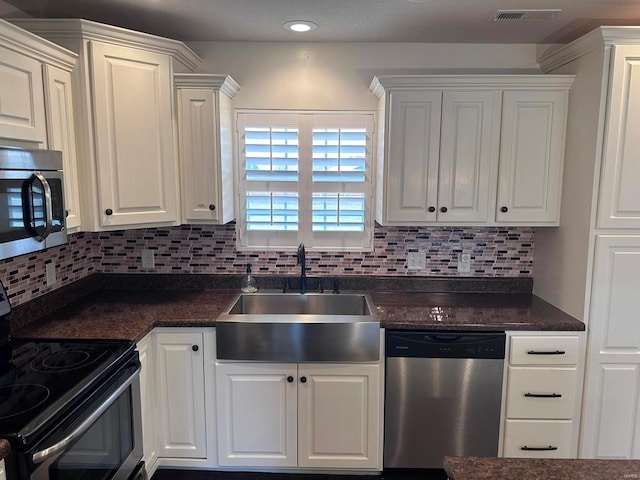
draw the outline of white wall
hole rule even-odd
[[[367,88],[374,75],[396,73],[539,73],[534,45],[372,43],[213,42],[189,42],[189,46],[205,60],[199,72],[229,74],[240,84],[241,89],[234,99],[234,108],[357,110],[376,110],[376,100]]]
[[[534,293],[550,303],[586,323],[589,299],[585,295],[589,290],[589,272],[593,237],[591,230],[593,226],[596,209],[598,174],[602,147],[604,111],[606,94],[603,90],[606,80],[607,69],[603,68],[604,50],[599,48],[549,73],[556,74],[575,74],[576,78],[570,92],[560,224],[558,228],[537,228],[535,238]]]

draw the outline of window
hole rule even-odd
[[[239,209],[237,220],[239,249],[286,249],[304,242],[307,248],[327,250],[372,249],[372,156],[373,114],[286,113],[243,113],[238,114],[239,153],[238,157]]]

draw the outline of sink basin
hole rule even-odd
[[[375,315],[375,310],[369,296],[364,293],[317,294],[281,293],[240,294],[224,314],[218,318],[216,325],[217,358],[224,360],[245,360],[279,362],[362,362],[377,361],[380,357],[380,325]]]
[[[282,321],[293,321],[287,316],[294,315],[324,315],[337,316],[344,321],[358,321],[358,318],[343,318],[355,316],[372,316],[367,295],[363,294],[290,294],[275,293],[271,294],[242,294],[227,313],[231,315],[278,315]]]

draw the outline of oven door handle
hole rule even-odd
[[[140,374],[139,367],[135,372],[106,399],[103,404],[94,411],[64,439],[52,446],[37,452],[32,455],[32,463],[39,464],[51,457],[63,451],[71,444],[87,431],[92,425],[118,398],[127,388],[129,388]]]

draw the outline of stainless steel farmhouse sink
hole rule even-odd
[[[227,360],[245,360],[283,362],[357,362],[378,361],[380,353],[380,325],[375,315],[375,310],[369,296],[364,293],[343,293],[337,294],[325,293],[257,293],[239,295],[228,310],[217,319],[216,327],[217,358]]]

